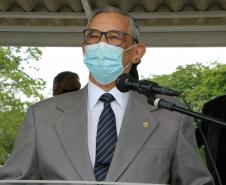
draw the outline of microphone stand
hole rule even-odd
[[[174,111],[191,116],[195,118],[205,120],[211,122],[216,123],[222,126],[226,127],[226,123],[220,120],[213,117],[209,116],[196,112],[192,111],[182,107],[180,107],[175,104],[164,100],[165,99],[155,97],[153,94],[149,95],[146,94],[147,100],[150,105],[157,107],[166,109],[170,111]]]
[[[190,110],[182,107],[180,107],[175,104],[164,100],[165,99],[155,97],[155,95],[151,94],[145,94],[147,98],[148,103],[156,107],[162,108],[166,109],[170,111],[174,111],[191,116],[196,119],[206,120],[207,121],[218,124],[221,126],[222,126],[226,127],[226,123],[220,120],[213,117],[209,116],[196,112]],[[205,146],[209,156],[214,169],[214,171],[216,174],[219,185],[223,185],[222,184],[217,167],[216,166],[215,162],[209,149],[209,147],[206,140],[204,135],[203,134],[202,129],[201,132],[204,143],[204,147]]]

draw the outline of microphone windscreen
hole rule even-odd
[[[125,82],[126,82],[127,79],[128,81],[129,75],[124,73],[122,74],[117,78],[115,84],[116,82],[116,86],[120,92],[128,92],[129,90],[129,89],[126,84]]]

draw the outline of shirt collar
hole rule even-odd
[[[99,99],[102,94],[106,93],[105,91],[100,88],[90,81],[88,83],[88,107],[90,111],[97,103]],[[108,92],[108,93],[112,94],[114,97],[116,101],[116,103],[118,103],[121,108],[125,109],[128,101],[129,96],[130,92],[124,93],[121,92],[115,87]]]

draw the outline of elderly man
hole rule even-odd
[[[108,181],[152,183],[167,183],[175,185],[202,185],[213,184],[211,176],[200,159],[194,134],[194,130],[190,118],[181,114],[156,108],[147,104],[145,97],[134,92],[120,93],[115,86],[115,80],[121,73],[129,73],[136,76],[136,66],[140,61],[145,52],[145,46],[139,41],[139,34],[135,23],[128,13],[112,7],[96,10],[89,19],[87,28],[84,32],[83,50],[84,54],[84,61],[90,72],[88,85],[79,91],[68,93],[45,100],[34,105],[28,110],[24,125],[17,140],[13,153],[0,172],[0,179],[44,179]],[[175,103],[180,102],[173,98],[167,99]]]

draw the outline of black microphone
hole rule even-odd
[[[160,86],[156,83],[151,81],[145,80],[138,80],[134,78],[127,74],[123,73],[123,74],[119,76],[116,80],[116,86],[120,92],[127,92],[130,90],[134,90],[144,94],[147,95],[154,94],[152,95],[158,94],[162,94],[170,96],[179,96],[180,94],[180,93],[174,90],[166,88]]]

